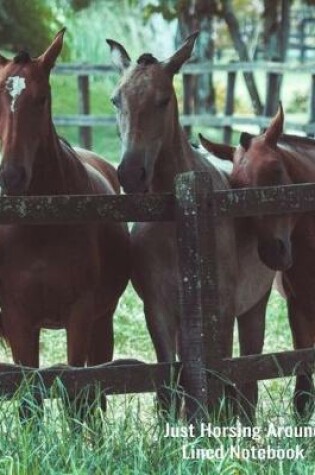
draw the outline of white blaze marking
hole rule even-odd
[[[11,107],[11,111],[14,112],[15,110],[15,105],[18,98],[26,87],[25,80],[25,78],[18,76],[12,76],[7,79],[6,84],[6,88],[9,94],[12,98]]]

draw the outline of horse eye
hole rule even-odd
[[[120,97],[118,96],[113,96],[111,99],[112,104],[117,108],[121,107],[120,106]]]
[[[158,107],[166,107],[169,103],[171,98],[169,97],[165,98],[164,98],[157,103]]]

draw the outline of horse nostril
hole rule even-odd
[[[277,251],[280,255],[284,255],[286,252],[286,247],[283,241],[279,239],[277,239],[275,243]]]
[[[6,191],[15,193],[23,191],[25,186],[26,180],[26,172],[23,166],[7,166],[2,169],[1,174],[1,184]]]
[[[118,179],[120,182],[121,178],[121,166],[120,164],[117,168],[117,173]]]

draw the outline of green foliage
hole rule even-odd
[[[15,51],[19,49],[26,49],[30,51],[32,55],[39,55],[50,42],[55,33],[60,29],[61,25],[56,17],[55,13],[48,0],[0,0],[0,42],[1,48]]]
[[[156,13],[162,14],[163,18],[167,21],[170,21],[178,17],[179,10],[183,2],[179,2],[175,0],[161,0],[158,4],[154,3],[149,3],[145,6],[144,11],[144,18],[147,20],[152,15]]]

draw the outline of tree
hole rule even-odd
[[[0,42],[1,48],[14,51],[21,49],[28,49],[32,55],[38,55],[47,45],[51,41],[51,37],[57,32],[61,25],[56,18],[53,10],[50,5],[50,2],[41,0],[0,0]]]
[[[221,8],[219,13],[224,19],[226,23],[231,36],[232,41],[241,61],[249,61],[249,57],[247,48],[245,43],[242,38],[238,21],[234,11],[233,4],[232,0],[221,0],[220,4]],[[245,82],[252,101],[254,111],[258,115],[262,115],[263,107],[259,95],[253,73],[244,73]]]
[[[213,61],[214,53],[213,28],[213,21],[214,15],[217,9],[216,1],[208,0],[160,0],[158,4],[148,4],[145,9],[145,16],[147,18],[154,13],[158,13],[162,14],[164,19],[168,21],[177,18],[178,22],[176,38],[176,45],[177,47],[184,42],[188,35],[197,30],[200,31],[199,37],[196,43],[196,62]],[[213,84],[213,78],[211,74],[197,75],[199,76],[187,75],[183,76],[184,102],[184,113],[203,112],[215,112],[215,92]],[[190,134],[190,128],[186,126],[186,131]]]

